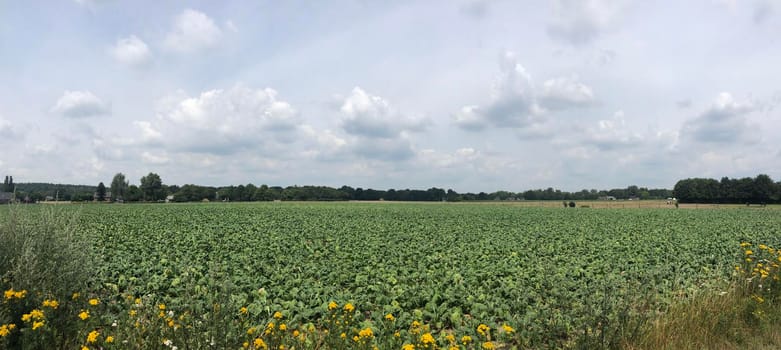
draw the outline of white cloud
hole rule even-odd
[[[613,24],[617,18],[621,9],[621,2],[614,0],[555,0],[552,4],[552,14],[547,29],[548,33],[552,38],[566,42],[573,45],[580,45],[587,44],[593,41]]]
[[[750,102],[737,102],[730,93],[724,92],[719,94],[711,106],[695,118],[687,121],[680,132],[687,138],[696,142],[724,144],[737,142],[744,143],[752,143],[758,141],[758,133],[755,126],[750,124],[746,115],[755,110],[755,108]]]
[[[525,69],[517,60],[514,54],[510,52],[505,52],[500,61],[501,74],[495,79],[490,101],[486,106],[472,105],[463,107],[454,116],[455,123],[463,129],[472,131],[481,130],[489,126],[501,128],[527,128],[543,121],[542,112],[536,101],[532,80],[530,76]]]
[[[428,125],[428,120],[421,118],[406,118],[392,108],[386,100],[379,96],[370,95],[359,87],[355,87],[349,96],[345,98],[340,110],[344,117],[341,121],[342,128],[349,134],[373,138],[388,138],[397,137],[402,131],[411,131],[415,132],[425,130]]]
[[[191,52],[198,51],[215,46],[221,38],[223,34],[221,29],[216,25],[212,19],[202,12],[190,9],[187,9],[176,17],[172,30],[167,35],[164,41],[164,46],[170,50],[180,52]]]
[[[141,155],[141,158],[144,163],[159,165],[167,164],[169,162],[169,158],[164,154],[153,154],[149,152],[144,151]]]
[[[63,95],[59,98],[52,110],[53,112],[62,114],[65,116],[74,118],[89,117],[108,114],[110,113],[110,106],[92,93],[91,91],[65,91]]]
[[[122,38],[117,40],[116,44],[109,49],[111,56],[120,63],[132,66],[140,66],[146,64],[150,61],[152,56],[149,48],[146,43],[134,35],[132,35],[126,38]]]
[[[200,153],[223,154],[231,154],[248,148],[257,149],[264,153],[283,152],[283,144],[295,141],[296,131],[300,122],[297,111],[288,103],[277,98],[277,92],[271,88],[253,89],[238,85],[226,90],[218,89],[206,91],[195,97],[177,96],[164,99],[155,121],[135,121],[135,125],[141,132],[141,140],[152,143],[156,142],[170,150]]]
[[[617,111],[614,115],[612,119],[598,120],[596,127],[586,127],[584,143],[595,147],[602,151],[606,151],[624,149],[639,147],[644,142],[644,138],[640,135],[630,130],[627,126],[623,111]]]
[[[562,77],[548,80],[544,82],[540,98],[540,102],[543,107],[548,109],[555,110],[587,106],[594,103],[594,93],[590,87],[580,82],[577,77]]]

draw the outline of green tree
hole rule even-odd
[[[148,175],[144,176],[140,179],[140,189],[143,194],[143,199],[146,201],[153,201],[157,200],[164,199],[165,195],[163,188],[162,181],[159,175],[155,173],[150,172]]]
[[[102,202],[105,201],[106,193],[106,188],[102,181],[100,182],[97,187],[96,194],[97,200],[98,202]]]
[[[122,173],[116,173],[113,178],[110,187],[111,194],[113,201],[124,200],[126,195],[129,184],[129,182],[125,180],[125,175]]]

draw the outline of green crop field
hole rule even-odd
[[[352,303],[367,321],[379,324],[389,312],[405,326],[416,320],[429,324],[433,330],[473,328],[481,322],[495,328],[508,323],[529,339],[563,339],[592,323],[597,315],[628,301],[627,295],[650,295],[662,301],[677,293],[708,287],[712,281],[729,278],[740,256],[739,242],[748,241],[779,245],[781,238],[781,216],[777,210],[758,208],[710,209],[706,210],[636,209],[541,208],[483,204],[323,203],[213,204],[169,205],[104,205],[68,206],[66,210],[78,212],[80,227],[95,245],[98,258],[93,274],[104,290],[119,295],[149,296],[171,308],[209,308],[204,291],[221,287],[235,305],[255,305],[251,312],[268,316],[279,310],[295,325],[324,319],[329,302]]]

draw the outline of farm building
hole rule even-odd
[[[0,204],[7,204],[14,200],[14,194],[11,192],[0,192]]]

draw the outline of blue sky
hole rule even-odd
[[[426,188],[434,186],[464,191],[520,190],[553,187],[569,190],[623,187],[630,185],[671,188],[678,179],[689,177],[753,176],[762,172],[781,179],[781,68],[781,0],[655,2],[599,0],[569,1],[197,1],[0,1],[0,169],[18,182],[109,183],[114,173],[124,172],[133,184],[150,171],[158,173],[167,184],[345,185],[380,188]]]

